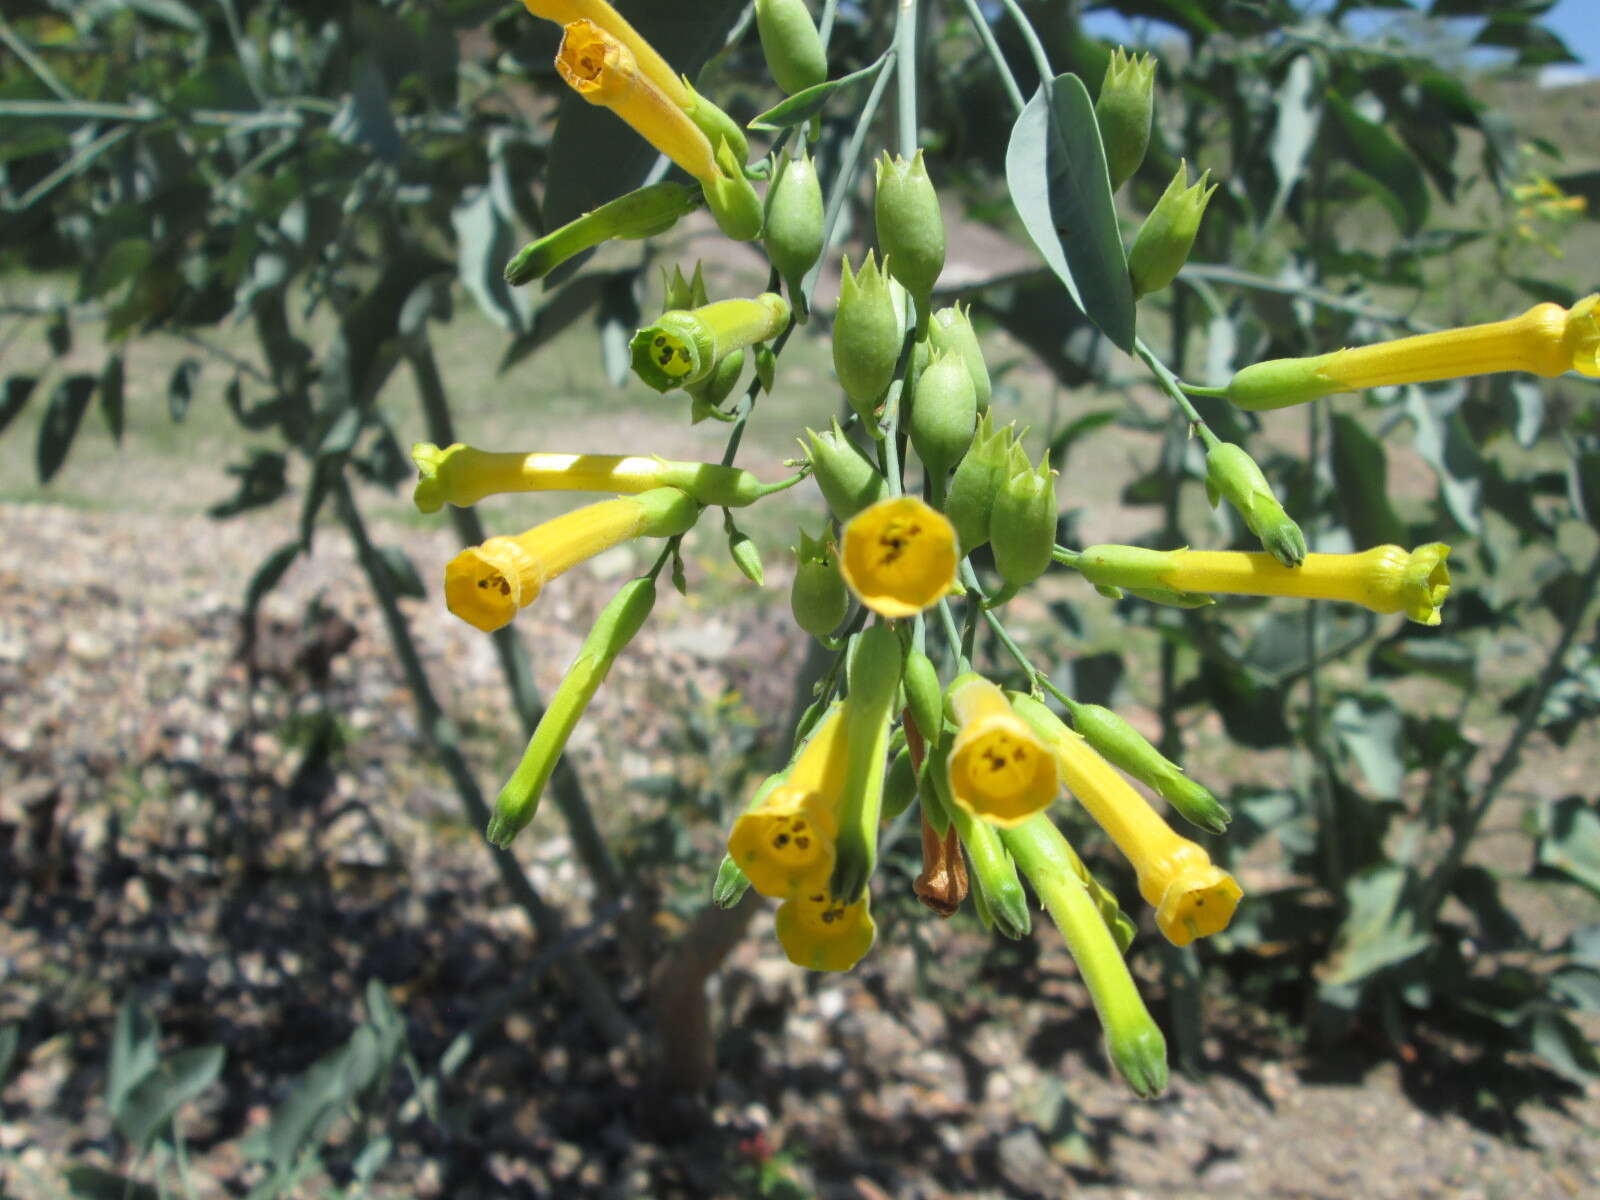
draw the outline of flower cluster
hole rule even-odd
[[[1229,503],[1261,551],[1057,545],[1058,482],[1049,460],[1031,461],[1020,428],[997,420],[992,380],[967,309],[934,305],[946,251],[940,205],[921,149],[906,154],[879,160],[873,189],[874,248],[844,264],[831,338],[843,415],[824,431],[805,430],[798,474],[771,484],[731,465],[737,435],[722,465],[645,457],[416,447],[419,510],[474,503],[492,494],[561,488],[615,494],[526,531],[463,551],[445,570],[449,610],[485,632],[500,628],[573,564],[629,538],[668,539],[653,569],[625,585],[598,620],[499,798],[487,836],[503,846],[534,818],[540,794],[579,716],[653,606],[656,576],[708,508],[722,508],[734,561],[759,583],[760,563],[732,512],[810,477],[828,508],[825,528],[800,535],[790,604],[798,625],[836,655],[794,731],[792,754],[755,788],[730,830],[712,894],[718,904],[737,904],[749,889],[777,901],[776,936],[792,962],[813,970],[847,971],[873,947],[870,892],[882,846],[909,813],[921,826],[924,865],[915,892],[942,917],[970,903],[984,924],[1012,938],[1029,933],[1025,880],[1062,931],[1103,1021],[1111,1060],[1140,1095],[1157,1094],[1166,1082],[1165,1046],[1122,957],[1137,929],[1055,823],[1066,792],[1128,862],[1159,933],[1177,947],[1225,931],[1243,895],[1238,881],[1156,811],[1141,786],[1209,835],[1226,830],[1227,809],[1113,711],[1065,696],[1004,631],[1001,606],[1057,566],[1107,595],[1191,608],[1230,594],[1332,600],[1436,625],[1450,588],[1446,545],[1380,546],[1350,554],[1314,553],[1250,454],[1193,421],[1207,448],[1206,487],[1213,504]],[[724,233],[761,242],[774,265],[772,292],[710,300],[700,270],[668,276],[664,309],[631,339],[633,372],[656,393],[687,396],[689,417],[742,425],[761,395],[782,386],[776,354],[807,316],[814,269],[831,236],[810,158],[788,151],[791,128],[748,174],[746,138],[601,0],[525,0],[533,13],[565,24],[557,71],[584,99],[607,106],[695,180]],[[1596,296],[1567,309],[1545,304],[1509,321],[1246,367],[1225,388],[1193,388],[1257,410],[1354,389],[1501,370],[1600,373]],[[699,201],[670,180],[625,196],[542,238],[512,262],[520,283],[598,240],[659,233]],[[1139,296],[1167,286],[1187,257],[1214,186],[1182,166],[1130,247],[1130,286]],[[1138,171],[1149,139],[1154,62],[1114,57],[1097,108],[1114,187]],[[755,13],[774,79],[793,92],[826,79],[826,52],[803,2],[760,2]],[[1011,663],[974,663],[975,631],[991,626]],[[769,179],[766,202],[755,200],[753,177]],[[970,556],[987,546],[992,575]]]

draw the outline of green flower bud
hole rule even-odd
[[[764,213],[761,198],[744,174],[743,163],[732,143],[725,138],[717,143],[716,158],[720,171],[720,175],[700,179],[707,204],[720,230],[733,240],[750,241],[760,237]]]
[[[1140,1097],[1153,1098],[1165,1089],[1168,1075],[1164,1039],[1137,990],[1117,942],[1080,875],[1081,861],[1049,818],[1041,813],[1019,827],[999,831],[1003,842],[1057,924],[1078,967],[1106,1033],[1108,1055],[1120,1073]]]
[[[975,817],[959,805],[951,804],[947,810],[967,855],[976,892],[994,925],[1005,936],[1014,940],[1027,936],[1031,928],[1031,917],[1026,895],[1011,856],[1004,846],[996,827]]]
[[[825,81],[827,76],[826,54],[817,29],[803,0],[755,0],[755,15],[760,43],[772,78],[787,93],[792,94]]]
[[[1274,495],[1262,471],[1242,447],[1231,443],[1217,443],[1207,454],[1206,493],[1213,508],[1224,498],[1237,511],[1251,532],[1259,538],[1264,549],[1285,566],[1296,567],[1304,561],[1307,551],[1306,541],[1298,525],[1289,517]]]
[[[684,111],[704,134],[714,148],[725,140],[737,168],[742,168],[749,158],[748,140],[743,127],[723,110],[697,92],[687,76],[680,75],[680,79],[689,97],[689,103]],[[730,175],[727,164],[721,164],[719,154],[719,163]]]
[[[848,667],[848,689],[844,718],[847,730],[847,761],[839,817],[835,868],[830,887],[831,894],[846,905],[861,897],[875,868],[887,748],[894,701],[900,683],[904,653],[898,636],[889,625],[880,622],[857,635]]]
[[[534,818],[544,789],[575,727],[622,649],[636,636],[651,612],[655,598],[655,579],[647,576],[628,581],[603,609],[553,696],[533,733],[517,769],[499,793],[485,835],[492,845],[507,847],[515,835]]]
[[[936,668],[924,652],[914,649],[908,653],[905,663],[903,681],[907,705],[917,728],[927,745],[931,745],[938,740],[943,723],[943,688],[939,680]]]
[[[819,433],[807,428],[803,445],[815,479],[834,517],[842,523],[860,511],[888,496],[887,482],[879,471],[853,443],[834,418],[830,431]]]
[[[832,549],[824,539],[812,539],[802,529],[796,553],[798,560],[790,598],[791,610],[798,626],[815,637],[822,638],[831,634],[843,621],[849,606],[849,597]]]
[[[996,495],[1003,484],[1014,424],[995,430],[990,413],[986,412],[979,417],[972,445],[957,466],[948,491],[944,511],[956,530],[963,554],[970,553],[989,540],[991,517]]]
[[[905,159],[885,154],[876,164],[875,222],[878,243],[890,273],[903,284],[916,303],[919,333],[925,331],[929,317],[931,294],[944,265],[946,253],[945,232],[937,195],[926,171],[923,152],[919,149],[909,163]]]
[[[936,310],[928,329],[928,342],[935,349],[958,352],[966,366],[973,383],[979,410],[987,409],[991,399],[992,385],[979,341],[970,321],[970,309],[963,309],[959,304]]]
[[[1231,818],[1227,810],[1207,788],[1187,776],[1179,766],[1168,759],[1122,717],[1104,706],[1069,702],[1068,706],[1074,727],[1094,749],[1119,769],[1148,786],[1192,824],[1216,834],[1224,833]]]
[[[1332,353],[1318,356],[1269,360],[1248,366],[1235,373],[1226,390],[1226,398],[1238,407],[1252,411],[1264,411],[1295,405],[1353,389],[1332,378],[1325,370],[1326,363],[1333,357]]]
[[[904,333],[902,318],[892,297],[887,278],[878,265],[871,250],[858,273],[852,273],[848,256],[842,262],[840,296],[833,329],[832,352],[836,375],[851,404],[868,429],[876,429],[876,409],[894,377]]]
[[[1205,208],[1217,185],[1207,186],[1209,169],[1189,187],[1186,162],[1180,162],[1179,170],[1137,234],[1127,258],[1136,298],[1169,286],[1190,255]]]
[[[1119,46],[1112,55],[1094,108],[1105,152],[1112,190],[1116,190],[1134,174],[1144,159],[1148,146],[1153,116],[1153,99],[1156,62],[1149,54],[1131,56]]]
[[[1008,476],[995,497],[990,523],[990,535],[996,567],[1005,584],[1013,590],[1027,585],[1042,575],[1052,560],[1058,511],[1054,483],[1055,472],[1049,466],[1048,456],[1043,457],[1037,469],[1032,468],[1019,443],[1013,443],[1007,465]]]
[[[937,352],[918,377],[906,423],[910,438],[930,477],[941,481],[972,445],[977,411],[976,393],[965,362],[954,352]]]
[[[902,747],[891,765],[884,786],[882,819],[888,821],[899,817],[917,796],[917,782],[909,750]]]
[[[684,389],[695,403],[697,413],[704,409],[717,410],[738,385],[745,363],[745,349],[738,348],[718,359],[710,375]],[[703,415],[720,415],[705,411]]]
[[[557,266],[580,253],[611,239],[636,240],[659,234],[672,227],[679,218],[702,205],[701,195],[692,188],[672,181],[663,181],[634,191],[598,207],[527,245],[505,266],[505,281],[514,287],[542,278]]]
[[[694,309],[666,311],[655,323],[641,328],[630,342],[633,369],[646,384],[663,393],[677,387],[686,387],[709,377],[719,359],[735,350],[776,336],[790,320],[789,303],[776,293],[764,293],[753,299],[724,300]]]
[[[743,897],[750,886],[750,881],[731,855],[725,854],[719,866],[713,885],[712,900],[718,907],[726,909],[734,907]],[[746,807],[746,812],[760,807],[775,790],[788,778],[789,770],[785,769],[766,778],[757,789]],[[823,706],[818,705],[819,714]]]
[[[1087,579],[1098,587],[1123,588],[1136,593],[1142,590],[1158,593],[1173,591],[1162,582],[1164,577],[1178,565],[1171,552],[1124,545],[1093,545],[1081,551],[1073,565]]]
[[[763,390],[770,394],[775,386],[776,362],[776,356],[768,345],[762,344],[755,348],[755,372]]]
[[[766,215],[763,238],[768,257],[783,279],[785,288],[803,321],[805,316],[802,294],[802,280],[817,262],[823,249],[824,206],[819,180],[809,156],[803,151],[796,157],[786,157],[780,162],[766,197]]]
[[[729,552],[736,566],[749,581],[758,586],[762,586],[764,582],[764,572],[759,549],[751,538],[732,524],[731,520],[726,523]]]

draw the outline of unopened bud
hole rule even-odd
[[[709,209],[719,228],[726,236],[739,241],[752,241],[760,236],[764,216],[762,201],[743,171],[743,159],[733,143],[725,137],[716,144],[716,161],[720,170],[716,175],[699,179]]]
[[[1007,586],[1016,589],[1027,585],[1042,575],[1051,562],[1058,514],[1054,483],[1055,474],[1046,455],[1036,469],[1031,466],[1019,443],[1013,443],[1007,465],[1007,477],[995,498],[990,523],[990,534],[996,567]]]
[[[848,256],[843,260],[840,295],[833,331],[832,352],[836,375],[851,404],[868,429],[876,430],[876,409],[894,377],[904,331],[902,317],[892,297],[888,279],[879,266],[871,250],[858,273],[852,273]]]
[[[755,0],[755,15],[760,43],[772,78],[786,93],[792,94],[825,81],[827,76],[826,52],[804,0]]]
[[[1217,185],[1208,185],[1209,169],[1190,187],[1186,163],[1181,162],[1177,173],[1137,234],[1127,258],[1136,298],[1168,287],[1189,258],[1205,208]]]
[[[917,793],[917,782],[909,750],[903,748],[895,757],[885,781],[882,809],[882,819],[886,821],[895,819],[909,807]]]
[[[931,745],[939,739],[943,720],[943,689],[934,666],[925,652],[914,649],[908,653],[905,663],[903,681],[907,704],[918,731],[926,743]]]
[[[1070,703],[1070,711],[1074,727],[1094,749],[1118,768],[1152,789],[1190,823],[1216,834],[1224,833],[1231,818],[1227,810],[1208,789],[1188,776],[1118,714],[1102,705]]]
[[[823,246],[824,205],[819,180],[809,156],[803,150],[797,157],[786,157],[779,165],[766,197],[766,215],[763,238],[768,257],[783,279],[785,288],[802,319],[805,315],[802,303],[802,280],[819,259]]]
[[[740,571],[749,581],[758,586],[762,586],[764,582],[764,572],[759,549],[751,538],[732,524],[731,519],[726,526],[730,556]]]
[[[798,560],[790,597],[791,611],[800,628],[818,638],[826,637],[839,626],[848,611],[849,597],[832,548],[824,539],[813,539],[801,530],[800,543],[796,550]]]
[[[804,447],[815,479],[834,517],[841,522],[847,521],[858,512],[887,497],[888,490],[885,478],[848,437],[835,419],[830,430],[820,433],[807,429]]]
[[[1233,443],[1218,443],[1208,452],[1206,486],[1208,499],[1214,508],[1223,498],[1237,511],[1251,532],[1259,538],[1264,549],[1285,566],[1296,567],[1304,561],[1307,551],[1306,541],[1299,527],[1286,513],[1259,467],[1243,448]]]
[[[972,444],[957,466],[948,491],[944,511],[956,530],[962,553],[970,553],[989,540],[991,519],[995,498],[1003,482],[1014,427],[1009,425],[996,430],[989,412],[979,416]]]
[[[973,384],[979,411],[987,409],[992,396],[992,384],[979,341],[970,319],[970,309],[964,309],[958,304],[936,310],[928,328],[928,343],[934,348],[958,353],[966,365]]]
[[[1095,107],[1096,118],[1104,148],[1112,189],[1116,190],[1134,174],[1144,159],[1148,147],[1153,115],[1153,100],[1156,63],[1150,54],[1130,55],[1119,46],[1112,54]]]
[[[908,163],[904,158],[890,158],[886,152],[876,165],[875,222],[878,244],[884,254],[888,271],[905,287],[916,303],[918,332],[925,330],[929,318],[931,294],[944,265],[946,253],[945,232],[937,195],[928,175],[920,148]]]
[[[977,412],[977,398],[967,366],[957,352],[938,351],[918,377],[906,422],[910,438],[930,477],[942,481],[972,444]]]

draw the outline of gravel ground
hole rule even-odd
[[[1209,1007],[1202,1073],[1143,1105],[1108,1075],[1085,992],[1048,926],[1020,945],[990,945],[966,917],[940,925],[892,898],[880,901],[881,947],[848,977],[809,976],[785,962],[761,911],[716,986],[722,1071],[704,1102],[668,1102],[624,1049],[608,1047],[556,974],[517,983],[548,943],[510,900],[420,742],[410,698],[340,533],[330,528],[266,604],[256,673],[238,659],[240,595],[258,558],[293,534],[288,517],[269,513],[227,523],[6,504],[0,508],[0,1023],[20,1026],[20,1060],[0,1089],[0,1196],[59,1197],[66,1163],[128,1170],[103,1104],[107,1039],[118,1002],[137,994],[163,1025],[166,1048],[220,1043],[229,1053],[221,1081],[181,1116],[197,1196],[241,1195],[263,1172],[239,1153],[239,1138],[264,1125],[294,1076],[351,1034],[367,980],[378,980],[405,1016],[407,1045],[423,1068],[508,993],[516,1000],[446,1086],[436,1120],[404,1103],[413,1086],[402,1074],[381,1101],[396,1147],[371,1194],[391,1196],[1264,1197],[1584,1197],[1600,1190],[1600,1088],[1522,1105],[1515,1137],[1495,1137],[1466,1119],[1474,1080],[1438,1061],[1397,1065],[1358,1045],[1310,1059],[1223,995]],[[689,600],[665,594],[649,633],[620,665],[574,755],[625,863],[657,862],[649,887],[622,915],[588,886],[554,812],[516,846],[527,876],[579,926],[601,919],[583,945],[633,1021],[646,1024],[646,965],[693,911],[683,900],[709,873],[739,757],[772,735],[785,703],[784,670],[804,649],[781,624],[782,580],[758,603],[715,605],[701,575]],[[422,650],[487,789],[518,748],[488,643],[425,602],[406,601]],[[614,557],[572,574],[518,620],[549,688],[627,561]],[[379,526],[383,542],[405,542],[430,587],[451,547],[445,534]],[[691,799],[667,822],[664,780],[687,777]],[[323,1175],[295,1194],[331,1195]]]

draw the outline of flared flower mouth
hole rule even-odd
[[[449,611],[484,632],[492,632],[509,623],[519,609],[535,600],[541,587],[537,565],[511,538],[492,538],[478,546],[463,550],[445,568],[445,599]]]
[[[637,71],[632,54],[622,43],[588,20],[576,20],[565,26],[564,34],[555,63],[558,72],[567,84],[587,98],[599,100],[607,93],[627,87],[627,80],[620,77]]]
[[[957,564],[956,537],[948,518],[912,496],[883,500],[855,515],[843,529],[840,568],[848,585],[865,606],[882,616],[897,618],[912,616],[936,603],[954,587]]]
[[[1600,294],[1592,294],[1574,305],[1568,312],[1564,340],[1570,348],[1572,369],[1586,376],[1600,377]]]
[[[727,841],[728,853],[745,873],[752,886],[762,895],[786,900],[825,887],[835,864],[835,832],[830,806],[822,797],[789,784],[779,787],[764,803],[737,818]]]
[[[1185,946],[1197,938],[1211,936],[1226,929],[1242,897],[1242,889],[1230,874],[1213,865],[1186,872],[1168,884],[1156,908],[1156,921],[1164,936],[1175,946]]]
[[[1427,625],[1438,625],[1441,621],[1440,609],[1451,591],[1451,582],[1446,560],[1450,548],[1440,542],[1417,547],[1412,553],[1404,570],[1403,589],[1404,611],[1409,619]]]
[[[415,443],[410,453],[419,473],[419,478],[414,490],[413,501],[418,510],[423,513],[433,513],[439,511],[446,502],[446,489],[440,477],[447,459],[462,446],[458,443],[443,450],[433,443]]]
[[[694,317],[687,312],[669,312],[656,322],[638,330],[629,343],[633,370],[645,383],[661,393],[694,383],[710,372],[712,364],[706,361],[695,336]]]
[[[776,929],[779,940],[791,962],[811,970],[842,971],[850,969],[866,955],[875,940],[875,924],[870,914],[866,896],[847,906],[824,889],[784,902],[776,916]]]
[[[1055,759],[1023,721],[1013,715],[995,713],[962,728],[953,745],[949,763],[949,775],[953,799],[976,816],[1002,827],[1014,827],[1049,806],[1059,791]]]

